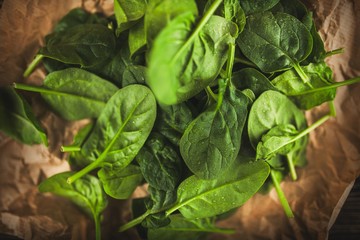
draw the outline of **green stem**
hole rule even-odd
[[[328,102],[329,110],[329,115],[333,117],[337,116],[336,115],[336,110],[335,106],[334,101],[330,101]]]
[[[101,166],[100,165],[100,164],[102,161],[103,160],[99,161],[100,158],[99,158],[93,162],[74,174],[72,176],[68,177],[67,182],[69,184],[71,184],[82,177],[83,176],[95,169]]]
[[[28,77],[34,70],[44,57],[44,55],[39,54],[38,53],[30,64],[26,69],[24,73],[23,72],[23,77]]]
[[[215,0],[212,5],[208,8],[208,10],[201,19],[199,23],[192,34],[190,36],[188,39],[177,52],[171,62],[173,64],[177,63],[178,58],[182,55],[182,53],[188,49],[189,45],[193,42],[205,25],[209,20],[213,14],[222,2],[222,0]]]
[[[291,154],[287,154],[287,160],[290,173],[290,175],[293,181],[296,181],[297,179],[297,175],[293,161],[292,155]]]
[[[101,225],[100,220],[98,215],[95,219],[95,235],[96,233],[95,238],[97,240],[101,240]]]
[[[298,93],[294,94],[290,94],[287,96],[296,96],[308,94],[316,92],[328,90],[336,88],[353,84],[358,83],[360,82],[360,77],[357,77],[350,79],[340,82],[333,83],[330,85],[325,86],[317,88],[310,89],[303,92]]]
[[[233,44],[229,44],[228,58],[227,62],[226,71],[226,77],[229,79],[231,79],[232,75],[232,71],[234,63],[235,57],[235,45]]]
[[[151,212],[150,211],[146,211],[144,214],[138,217],[123,225],[117,230],[120,232],[122,232],[127,230],[141,223],[147,216],[151,214]]]
[[[295,70],[298,74],[302,80],[305,84],[308,84],[310,80],[306,73],[303,70],[299,64],[300,63],[296,63],[295,65],[294,63],[294,68]]]
[[[286,198],[284,193],[281,188],[279,183],[274,173],[274,170],[271,170],[270,173],[271,178],[275,188],[281,204],[284,210],[287,217],[292,218],[294,217],[294,215]]]
[[[216,102],[218,98],[217,96],[212,90],[210,87],[211,86],[207,86],[205,89],[206,93],[207,91],[208,96],[212,96],[210,97],[213,98]]]
[[[341,54],[344,53],[344,48],[338,48],[340,49],[336,49],[331,51],[326,52],[325,57],[326,58],[337,54]]]
[[[81,148],[79,146],[75,146],[69,145],[71,146],[61,146],[60,150],[62,151],[60,152],[76,152],[81,151]]]

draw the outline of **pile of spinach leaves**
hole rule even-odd
[[[197,239],[209,233],[232,234],[233,230],[216,227],[216,221],[230,214],[259,191],[266,192],[274,185],[287,216],[294,216],[279,183],[289,174],[293,180],[297,180],[296,167],[304,167],[308,133],[336,114],[333,102],[338,87],[359,82],[359,78],[334,83],[331,69],[326,65],[325,58],[342,50],[327,52],[314,24],[311,12],[299,0],[251,0],[114,0],[114,15],[91,14],[80,8],[73,9],[57,23],[52,33],[46,36],[44,45],[24,73],[27,78],[41,62],[48,73],[41,87],[15,83],[13,87],[0,88],[0,116],[9,116],[0,120],[0,130],[19,141],[28,144],[47,144],[46,134],[31,111],[31,107],[16,89],[37,92],[58,116],[69,121],[92,119],[76,135],[71,145],[61,147],[62,151],[69,152],[69,163],[73,171],[55,175],[41,183],[38,189],[42,192],[51,192],[70,199],[95,220],[97,240],[101,238],[101,215],[107,205],[108,198],[129,199],[137,187],[147,183],[149,196],[142,199],[133,199],[133,219],[118,228],[120,232],[136,226],[145,239]],[[324,103],[329,104],[329,113],[311,125],[307,125],[303,112]]]

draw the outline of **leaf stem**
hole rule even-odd
[[[335,55],[344,53],[344,48],[337,48],[339,49],[332,50],[325,53],[325,58]]]
[[[350,79],[340,82],[333,83],[330,85],[325,86],[317,88],[310,89],[303,92],[298,93],[294,94],[290,94],[287,96],[296,96],[303,95],[320,91],[329,90],[335,88],[342,87],[340,86],[345,86],[353,84],[358,83],[360,82],[360,77],[356,77],[351,79]]]
[[[226,81],[229,81],[231,79],[232,75],[232,71],[234,63],[235,57],[235,45],[233,44],[229,44],[228,58],[226,68],[226,76],[228,80]]]
[[[26,69],[23,74],[23,77],[28,77],[34,70],[44,57],[45,56],[41,54],[37,54],[33,60],[30,64]]]
[[[68,177],[67,182],[69,184],[71,184],[83,176],[95,169],[99,167],[102,160],[101,161],[97,161],[99,160],[99,158],[93,162],[74,174],[72,176]]]
[[[296,63],[295,65],[294,63],[294,68],[295,70],[298,74],[302,80],[305,84],[308,84],[310,80],[306,73],[303,70],[299,64],[300,63]]]
[[[209,20],[213,14],[222,2],[222,0],[215,0],[212,4],[208,9],[206,13],[204,14],[199,23],[192,34],[190,36],[188,39],[177,52],[173,59],[172,59],[171,63],[176,63],[178,59],[181,55],[195,39],[198,35],[199,33],[205,25]]]
[[[275,189],[277,193],[281,204],[284,210],[287,217],[292,218],[294,217],[294,215],[286,198],[284,193],[281,188],[279,182],[276,177],[273,169],[272,171],[271,169],[270,174],[271,178],[274,185]]]
[[[293,181],[296,181],[297,179],[297,175],[293,161],[292,155],[291,154],[287,154],[287,160],[290,173],[290,175]]]
[[[146,211],[144,214],[138,217],[123,225],[117,230],[120,232],[122,232],[127,230],[141,223],[147,216],[151,214],[151,212],[150,211]]]
[[[328,102],[329,110],[329,115],[333,117],[337,116],[336,115],[336,110],[335,106],[334,101],[330,101]]]
[[[81,148],[78,146],[74,146],[70,145],[68,146],[61,146],[60,151],[63,152],[76,152],[81,151]]]
[[[101,240],[101,226],[99,216],[97,216],[94,218],[95,222],[95,239],[97,240]]]

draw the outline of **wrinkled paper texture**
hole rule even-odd
[[[295,214],[295,219],[287,219],[279,202],[275,190],[266,195],[257,194],[228,219],[218,224],[223,227],[236,228],[236,234],[226,236],[212,235],[208,239],[327,239],[327,234],[346,195],[342,195],[360,173],[360,84],[338,89],[336,100],[337,117],[328,121],[311,133],[307,152],[308,166],[298,170],[299,180],[292,182],[288,177],[281,185]],[[68,200],[48,194],[38,193],[37,185],[43,180],[57,173],[70,170],[66,160],[67,155],[60,152],[60,146],[69,144],[72,138],[84,121],[71,123],[64,121],[48,110],[38,94],[24,93],[49,136],[49,148],[41,145],[27,146],[20,144],[0,133],[0,233],[8,234],[25,239],[91,239],[94,235],[93,222]],[[72,8],[81,6],[92,12],[99,11],[111,14],[113,1],[107,0],[74,0],[52,1],[28,0],[5,0],[0,11],[0,86],[18,82],[40,85],[45,76],[43,69],[37,69],[28,79],[23,79],[22,74],[27,65],[35,55],[39,47],[44,44],[44,36],[49,33],[56,22]],[[360,75],[360,47],[356,45],[360,40],[360,2],[355,0],[328,1],[315,0],[306,2],[313,11],[317,26],[328,50],[333,50],[341,47],[345,48],[345,53],[329,57],[327,61],[333,70],[336,81],[342,81]],[[137,239],[137,235],[132,230],[122,235],[117,235],[117,228],[130,218],[128,201],[111,200],[109,209],[104,212],[103,239],[111,239],[118,237],[125,239]],[[306,113],[309,125],[329,110],[324,105]],[[145,195],[140,188],[134,197]]]

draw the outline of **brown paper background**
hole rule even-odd
[[[342,203],[341,197],[346,189],[360,173],[360,94],[360,85],[339,88],[335,103],[338,117],[330,120],[310,134],[310,141],[307,154],[309,164],[304,168],[298,170],[299,180],[294,183],[288,179],[281,184],[295,214],[295,219],[287,219],[283,212],[274,190],[267,195],[256,195],[236,212],[231,218],[220,223],[221,226],[236,228],[236,234],[227,236],[212,235],[209,239],[326,239],[328,230]],[[66,199],[47,194],[39,194],[36,187],[42,180],[54,174],[69,169],[65,160],[67,155],[59,152],[60,146],[68,143],[79,127],[85,121],[73,123],[66,122],[47,110],[45,105],[36,94],[25,93],[35,112],[49,135],[49,148],[40,145],[26,146],[18,143],[0,134],[0,233],[6,233],[26,239],[91,239],[93,235],[93,223]],[[15,82],[25,82],[31,84],[41,84],[44,77],[43,71],[37,70],[29,79],[23,79],[22,74],[27,64],[31,61],[39,46],[43,45],[43,36],[50,32],[53,26],[69,9],[80,6],[92,11],[104,11],[111,14],[112,1],[88,1],[70,0],[56,1],[34,0],[5,0],[0,11],[0,85],[6,85]],[[314,10],[314,16],[321,35],[325,41],[327,51],[345,46],[345,53],[328,58],[328,62],[334,72],[335,81],[339,81],[360,75],[360,2],[355,0],[337,0],[328,1],[314,0],[307,2],[310,8]],[[129,202],[112,200],[110,209],[105,211],[106,220],[103,224],[103,239],[113,239],[116,228],[129,218],[129,213],[125,209],[129,206]],[[309,124],[328,111],[325,105],[306,113]],[[129,231],[120,239],[137,239],[133,232]]]

